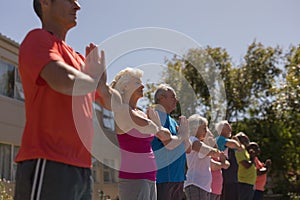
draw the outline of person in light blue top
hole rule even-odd
[[[155,95],[156,110],[158,111],[160,118],[162,126],[170,130],[171,133],[174,137],[171,138],[171,140],[162,142],[158,138],[154,138],[152,142],[152,148],[154,151],[158,170],[156,175],[157,189],[157,200],[182,200],[184,196],[183,187],[184,180],[186,179],[185,175],[186,153],[187,152],[191,151],[191,146],[188,137],[188,125],[187,120],[183,115],[180,119],[180,127],[177,123],[169,114],[176,108],[177,101],[176,94],[173,88],[165,84],[161,84],[157,89]]]
[[[216,128],[218,135],[216,138],[216,142],[219,150],[221,151],[225,151],[227,147],[231,148],[232,149],[237,149],[241,148],[241,147],[240,143],[233,139],[230,139],[232,131],[232,129],[228,121],[224,120],[216,124]]]
[[[232,129],[228,121],[224,120],[217,123],[215,127],[218,134],[216,138],[216,140],[217,146],[220,151],[224,151],[227,158],[230,162],[230,167],[227,169],[222,169],[223,183],[223,185],[221,199],[226,200],[238,200],[239,196],[238,185],[237,170],[238,172],[238,164],[235,157],[235,153],[236,149],[240,149],[242,148],[240,143],[236,140],[232,139],[231,138]]]

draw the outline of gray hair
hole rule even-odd
[[[175,93],[173,94],[176,94],[175,90],[170,86],[167,84],[160,84],[157,89],[155,93],[154,98],[155,104],[159,104],[159,100],[161,96],[165,96],[167,91],[171,91]]]
[[[143,71],[141,70],[140,69],[127,67],[128,68],[126,68],[122,70],[116,75],[114,79],[110,85],[113,88],[117,90],[122,94],[124,93],[124,88],[127,84],[132,78],[136,78],[140,79],[143,75]]]
[[[208,125],[208,120],[206,118],[202,117],[198,114],[194,114],[192,115],[188,118],[189,128],[189,133],[191,136],[195,136],[197,132],[199,126],[204,125],[202,124]]]
[[[217,130],[218,135],[221,135],[223,128],[225,124],[229,124],[230,123],[226,120],[223,120],[219,122],[215,125],[216,132]]]

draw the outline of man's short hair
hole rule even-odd
[[[42,10],[40,0],[33,0],[33,7],[35,12],[40,19],[41,21],[42,19]],[[54,0],[51,0],[52,3]]]
[[[159,104],[159,100],[161,96],[165,96],[167,91],[171,91],[175,93],[173,94],[176,94],[174,89],[170,86],[167,84],[160,84],[157,89],[155,93],[154,98],[155,104]]]
[[[42,11],[41,7],[40,0],[34,0],[33,3],[33,7],[35,12],[40,19],[42,19]]]

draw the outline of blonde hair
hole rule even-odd
[[[116,75],[114,79],[110,85],[113,88],[117,90],[122,94],[124,94],[124,88],[127,84],[132,78],[136,78],[140,79],[143,75],[144,72],[141,70],[140,69],[127,67],[128,68],[126,68],[122,70]]]
[[[202,117],[198,114],[194,114],[192,115],[188,118],[189,128],[189,133],[191,136],[195,136],[197,132],[199,126],[204,125],[202,124],[208,125],[208,120],[206,118]]]
[[[161,84],[157,87],[154,97],[155,104],[159,104],[159,100],[161,96],[165,96],[167,91],[172,91],[176,96],[176,93],[174,89],[172,87],[167,84]]]
[[[216,132],[217,130],[218,135],[221,135],[223,128],[225,124],[229,124],[230,123],[226,120],[223,120],[219,122],[215,125]]]

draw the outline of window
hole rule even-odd
[[[93,165],[92,170],[92,175],[94,183],[99,183],[100,181],[99,165],[99,161],[93,157],[92,158],[92,167]]]
[[[113,131],[115,130],[114,119],[113,113],[112,112],[107,110],[103,108],[103,123],[104,127],[109,129]]]
[[[14,161],[14,159],[19,149],[19,147],[12,145],[8,144],[4,144],[0,143],[0,178],[3,179],[14,181],[15,180],[16,166],[17,165]]]
[[[12,156],[13,154],[12,161],[12,176],[11,180],[15,181],[16,172],[17,168],[17,164],[18,163],[14,162],[14,158],[15,158],[18,152],[20,147],[18,146],[13,146],[13,152]]]
[[[14,97],[14,89],[15,71],[15,67],[12,65],[8,63],[1,60],[0,61],[0,94],[10,97]]]
[[[102,119],[101,118],[101,117],[98,117],[98,121],[99,119],[100,121],[101,119],[103,123],[104,128],[111,129],[109,130],[113,131],[115,130],[114,117],[112,112],[105,109],[98,105],[99,104],[94,103],[93,105],[96,112],[97,113],[97,112],[102,113],[102,114]],[[95,115],[99,116],[97,114]]]
[[[0,94],[3,95],[20,100],[24,100],[24,94],[22,85],[18,69],[12,64],[9,63],[2,60],[0,60]]]
[[[11,176],[11,172],[10,168],[11,162],[11,145],[5,144],[0,144],[0,178],[10,180]]]
[[[104,159],[103,168],[103,179],[104,183],[108,184],[109,183],[116,183],[117,181],[117,170],[114,169],[115,165],[115,161],[114,160]]]
[[[17,70],[15,70],[15,98],[19,100],[23,100],[25,99],[24,94],[23,88],[21,80],[19,73],[19,71]]]

